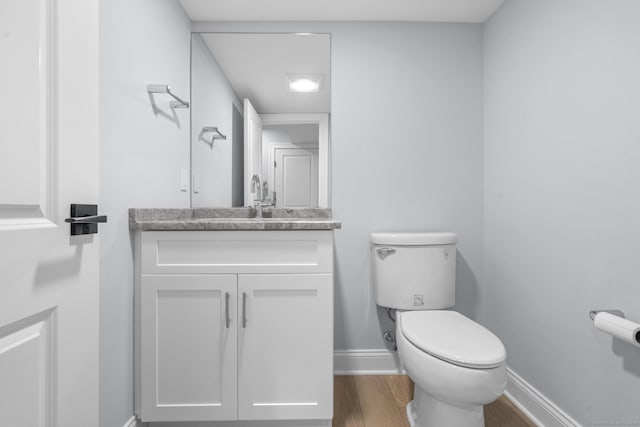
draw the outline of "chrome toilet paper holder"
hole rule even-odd
[[[589,314],[593,321],[595,327],[601,331],[610,335],[617,339],[640,348],[640,323],[629,320],[625,318],[625,314],[620,309],[607,309],[605,310],[592,310]]]
[[[592,310],[589,312],[589,316],[591,320],[595,320],[595,316],[599,313],[601,312],[605,312],[625,319],[625,315],[623,311],[618,309],[600,309],[598,310]]]

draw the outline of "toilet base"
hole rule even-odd
[[[407,418],[411,427],[484,427],[484,417],[483,406],[460,406],[454,405],[437,400],[425,393],[417,387],[414,388],[414,400],[409,403],[406,409]]]

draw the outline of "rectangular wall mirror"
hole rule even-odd
[[[330,71],[330,34],[193,33],[191,47],[191,207],[234,207],[262,205],[282,208],[329,207]]]

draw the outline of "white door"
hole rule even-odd
[[[182,421],[235,420],[237,416],[236,342],[237,338],[236,299],[237,275],[143,275],[141,286],[141,377],[142,397],[140,418],[144,421]]]
[[[329,274],[244,274],[238,276],[238,315],[241,323],[238,330],[238,420],[280,419],[331,419],[333,414],[333,330],[331,326],[333,321],[333,276]]]
[[[277,148],[275,151],[275,159],[274,168],[276,199],[277,207],[292,208],[313,208],[318,207],[318,148],[303,149],[299,148]]]
[[[4,85],[0,107],[0,427],[80,427],[98,425],[98,319],[99,235],[70,236],[69,225],[63,221],[69,214],[71,203],[98,203],[98,141],[99,137],[98,94],[98,0],[0,0],[0,81]],[[109,232],[109,224],[100,225],[100,233]]]
[[[262,180],[261,166],[262,150],[262,120],[248,99],[244,99],[244,193],[245,206],[253,206],[257,196],[257,192],[251,193],[251,183],[253,175],[257,175]]]

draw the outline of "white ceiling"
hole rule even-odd
[[[192,21],[365,21],[397,21],[452,22],[480,23],[488,19],[504,0],[179,0]]]
[[[295,34],[273,34],[201,33],[203,39],[238,96],[242,99],[248,97],[259,113],[293,113],[300,112],[315,113],[330,112],[330,36],[326,34],[301,35]],[[321,75],[320,89],[318,93],[293,93],[289,92],[288,74],[301,75]]]
[[[330,35],[256,34],[222,34],[203,34],[204,39],[231,84],[240,98],[249,98],[260,113],[315,112],[330,112]],[[488,19],[504,0],[179,0],[191,20],[195,22],[200,21],[410,21],[479,23]],[[287,74],[305,74],[321,74],[325,76],[319,94],[293,94],[288,91]]]

